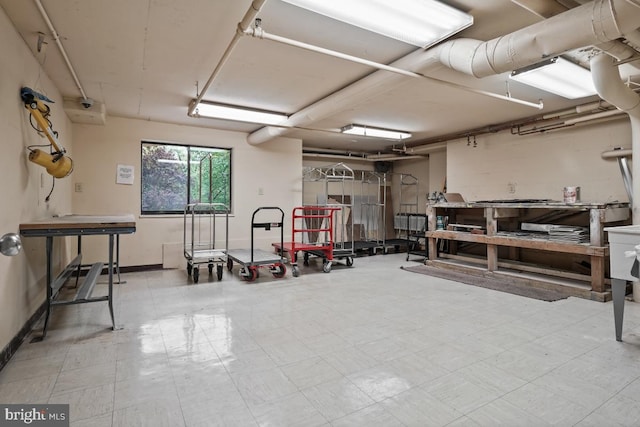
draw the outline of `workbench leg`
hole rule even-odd
[[[612,278],[611,280],[612,284],[612,294],[614,313],[615,330],[616,340],[618,341],[622,341],[621,337],[622,333],[623,319],[626,288],[626,281],[624,280]]]
[[[496,235],[498,230],[498,225],[496,216],[494,208],[487,207],[485,208],[486,226],[486,234],[488,237],[492,237]],[[487,270],[492,272],[497,271],[498,267],[498,246],[491,244],[486,244],[487,258]]]
[[[592,291],[601,293],[605,291],[604,277],[605,273],[605,258],[602,256],[591,256],[591,283]]]
[[[116,256],[114,268],[116,269],[117,273],[118,279],[116,283],[119,284],[124,284],[128,283],[126,281],[122,281],[120,275],[120,267],[119,263],[120,253],[119,249],[120,245],[119,240],[120,242],[120,236],[118,233],[116,236]]]
[[[53,293],[52,289],[53,273],[52,257],[53,247],[53,236],[46,236],[46,248],[47,268],[46,277],[47,295],[46,310],[44,324],[42,334],[42,339],[46,338],[47,329],[51,312],[52,306]]]
[[[81,275],[82,265],[82,263],[78,263],[77,269],[76,271],[76,275],[74,288],[77,289],[79,283],[79,279]],[[82,236],[78,234],[77,239],[77,253],[78,255],[82,253]]]
[[[109,233],[109,255],[108,278],[108,302],[110,314],[112,322],[112,329],[117,330],[115,322],[113,304],[113,271],[114,261],[113,257],[114,243],[114,235]]]

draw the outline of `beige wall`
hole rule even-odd
[[[0,54],[3,59],[0,68],[0,129],[2,152],[0,159],[0,168],[3,177],[0,189],[0,235],[11,232],[18,233],[20,223],[46,216],[69,211],[71,206],[71,178],[56,180],[55,188],[48,204],[44,201],[51,188],[52,179],[43,168],[28,161],[28,146],[49,143],[35,132],[29,123],[29,114],[19,97],[21,87],[28,86],[48,96],[57,103],[50,104],[52,112],[50,119],[54,129],[59,132],[59,142],[73,156],[71,126],[62,109],[62,100],[59,92],[53,85],[10,22],[0,7]],[[18,333],[29,318],[45,300],[45,249],[44,238],[23,238],[23,251],[15,257],[0,256],[0,350],[4,348]],[[57,269],[67,261],[66,241],[59,238],[55,245],[57,255],[54,262]]]
[[[477,148],[467,146],[466,139],[449,142],[447,148],[447,186],[449,192],[459,192],[468,200],[507,199],[526,198],[562,200],[564,186],[581,186],[582,201],[608,202],[613,201],[628,201],[617,162],[601,159],[601,153],[619,146],[630,147],[630,126],[627,118],[605,123],[525,136],[515,136],[505,132],[477,137]]]
[[[424,214],[426,211],[426,201],[430,186],[430,179],[431,161],[430,157],[425,157],[396,161],[393,163],[393,175],[391,176],[394,212],[403,212]],[[415,181],[409,177],[404,178],[405,185],[401,185],[402,174],[410,175],[415,178],[416,186],[410,184]],[[401,202],[403,205],[410,204],[416,204],[416,208],[409,206],[400,207]]]
[[[429,156],[429,182],[428,193],[441,192],[446,188],[447,164],[447,154],[445,149],[441,151],[432,153]]]
[[[73,192],[73,212],[87,214],[109,214],[130,213],[136,215],[137,229],[135,234],[121,236],[121,266],[133,266],[162,264],[166,267],[183,267],[187,264],[183,256],[184,228],[183,216],[140,216],[140,156],[142,140],[178,143],[190,145],[211,146],[232,149],[232,195],[233,213],[229,219],[229,248],[250,248],[251,216],[256,208],[263,206],[278,206],[285,212],[285,237],[289,234],[291,209],[301,203],[301,177],[302,161],[300,140],[281,138],[255,147],[246,143],[246,135],[241,133],[113,117],[108,117],[105,126],[74,124],[75,147],[74,158],[76,165],[72,178],[74,184],[81,184],[82,192]],[[97,237],[83,242],[83,249],[88,261],[105,260],[107,244]],[[116,184],[116,168],[118,164],[135,166],[134,185]],[[256,240],[260,248],[271,250],[270,244],[280,240],[280,233],[276,230],[269,232],[256,229]],[[218,221],[218,225],[223,226],[224,221]]]
[[[400,212],[400,182],[402,174],[409,174],[417,179],[417,186],[404,186],[403,203],[415,203],[417,194],[417,213],[424,213],[426,209],[426,201],[427,193],[431,191],[439,191],[446,174],[446,151],[439,152],[430,154],[428,157],[394,161],[391,172],[387,175],[387,185],[391,185],[392,193],[392,202],[394,214]],[[329,158],[323,159],[304,159],[304,167],[324,167],[341,162],[355,170],[374,170],[374,163],[370,161],[361,161],[349,159],[345,160]],[[305,204],[315,203],[314,197],[316,193],[322,193],[324,189],[323,183],[313,184],[305,184]],[[356,184],[354,194],[360,194],[360,185]],[[432,190],[432,182],[437,182],[436,187]],[[334,185],[336,192],[338,186]]]

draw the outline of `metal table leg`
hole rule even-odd
[[[52,284],[53,286],[53,267],[52,263],[53,241],[53,236],[46,236],[46,249],[47,267],[46,278],[47,294],[46,311],[43,329],[42,334],[42,339],[46,338],[47,329],[51,312],[53,295]]]
[[[625,298],[626,288],[626,280],[612,278],[611,280],[613,305],[614,311],[615,332],[617,341],[622,341],[622,332],[624,309]]]

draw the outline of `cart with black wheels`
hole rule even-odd
[[[212,275],[215,266],[218,280],[222,280],[224,265],[227,261],[228,233],[228,207],[221,203],[193,203],[185,205],[184,212],[184,239],[183,252],[187,262],[187,274],[193,278],[194,284],[199,281],[200,273],[199,266],[205,263],[208,267],[209,275]],[[224,226],[224,237],[217,228],[215,218],[220,215],[224,215],[225,221]],[[215,235],[218,230],[218,236]]]
[[[304,252],[304,265],[308,267],[310,254],[323,259],[323,272],[330,273],[332,264],[334,244],[334,213],[341,209],[337,207],[317,206],[303,206],[294,208],[292,212],[292,240],[283,244],[279,242],[272,244],[278,253],[284,254],[288,253],[291,260],[292,275],[297,278],[300,274],[297,262],[298,258],[298,252]]]
[[[240,273],[240,277],[247,282],[251,282],[255,280],[259,277],[259,267],[268,268],[275,278],[282,278],[286,275],[285,259],[282,252],[278,254],[255,248],[255,242],[254,233],[255,229],[263,229],[267,231],[274,229],[280,229],[280,245],[283,246],[284,242],[284,212],[278,207],[260,207],[253,212],[251,223],[251,245],[250,249],[235,249],[227,251],[227,268],[231,272],[235,262],[241,265]],[[263,216],[278,217],[276,221],[258,221]],[[261,211],[272,211],[271,213]]]

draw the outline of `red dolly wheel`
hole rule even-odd
[[[244,280],[248,282],[252,282],[258,278],[259,274],[258,275],[258,270],[256,266],[247,266],[249,267],[245,267],[245,274],[247,275],[243,275],[241,271],[241,276]]]
[[[285,265],[281,263],[276,263],[278,264],[274,264],[273,268],[271,270],[272,273],[274,278],[283,278],[286,274],[286,269]]]

